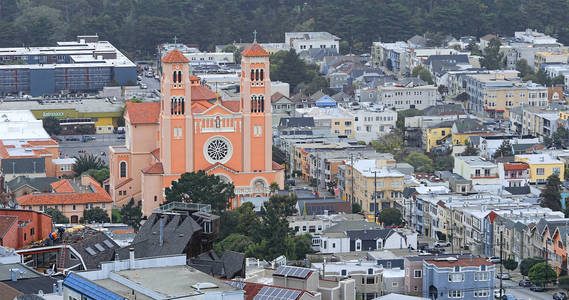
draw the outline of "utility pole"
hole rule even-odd
[[[546,266],[545,271],[545,279],[544,288],[546,284],[547,284],[548,280],[548,271],[547,273],[548,267],[548,249],[549,237],[546,241],[545,250],[545,262]]]
[[[450,239],[451,249],[451,253],[454,253],[454,240],[453,227],[454,229],[453,219],[454,217],[452,208],[451,206],[450,214],[451,212],[450,225],[450,232],[451,230]]]
[[[351,167],[351,196],[350,201],[353,206],[354,200],[354,166],[353,153],[350,153]]]
[[[374,175],[374,222],[377,223],[377,208],[378,210],[377,201],[377,171],[373,171]]]
[[[500,299],[502,299],[503,293],[503,284],[502,280],[503,274],[503,257],[502,259],[503,251],[503,225],[500,225]]]

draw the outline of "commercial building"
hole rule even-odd
[[[307,50],[312,49],[334,49],[338,54],[339,50],[339,44],[340,38],[331,34],[327,32],[285,32],[285,44],[291,48],[291,49],[295,49],[297,53]]]
[[[0,49],[0,60],[4,62],[0,67],[0,94],[5,95],[29,94],[34,97],[71,92],[71,93],[92,92],[102,90],[105,86],[115,83],[122,85],[135,85],[137,80],[136,65],[110,43],[106,41],[99,41],[98,36],[78,36],[76,41],[66,42],[60,42],[54,47],[40,47],[4,48]]]
[[[42,100],[44,101],[27,100],[4,102],[0,103],[0,110],[28,110],[32,112],[33,116],[39,120],[49,117],[54,117],[58,119],[62,128],[63,133],[73,134],[78,126],[85,127],[93,133],[113,133],[118,124],[124,104],[123,102],[106,99],[100,99],[96,98],[90,99],[71,99],[61,98],[63,99]]]

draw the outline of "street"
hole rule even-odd
[[[146,85],[148,90],[156,90],[154,89],[160,90],[160,82],[159,80],[154,78],[155,77],[146,77],[145,75],[141,75],[142,79],[141,82]]]
[[[507,280],[503,280],[503,286],[505,290],[505,294],[510,294],[516,297],[516,299],[531,300],[546,300],[544,299],[551,300],[553,292],[532,292],[529,288],[525,287],[521,287],[518,285],[518,281]],[[499,279],[496,279],[495,282],[496,290],[500,289],[499,288]]]
[[[56,137],[62,140],[59,143],[60,152],[62,156],[75,157],[84,153],[79,153],[80,150],[84,150],[90,154],[99,156],[108,165],[109,160],[108,159],[109,150],[108,146],[115,145],[124,145],[125,141],[124,139],[118,139],[119,134],[95,134],[93,135],[88,135],[96,138],[96,140],[87,142],[81,142],[82,135],[72,135],[58,136]],[[78,138],[80,141],[66,141],[65,139],[71,137]],[[103,151],[105,155],[100,155]]]

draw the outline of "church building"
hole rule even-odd
[[[200,85],[200,78],[190,75],[189,61],[178,49],[168,53],[162,58],[161,103],[127,103],[124,116],[126,136],[124,146],[110,146],[110,165],[109,192],[116,206],[124,206],[131,198],[142,201],[143,214],[148,215],[164,201],[164,189],[186,172],[204,170],[207,174],[219,176],[225,181],[233,183],[237,197],[230,202],[230,207],[239,207],[242,197],[268,196],[270,183],[275,182],[284,188],[284,171],[281,166],[272,161],[272,128],[269,55],[259,44],[254,43],[242,53],[242,63],[239,101],[224,101],[206,86]]]

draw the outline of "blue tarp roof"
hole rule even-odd
[[[71,272],[64,280],[63,285],[74,290],[90,299],[97,300],[123,300],[127,298],[125,298],[113,293],[89,280],[82,277]]]
[[[329,96],[327,94],[316,101],[315,105],[318,107],[336,107],[337,105],[336,101]]]

